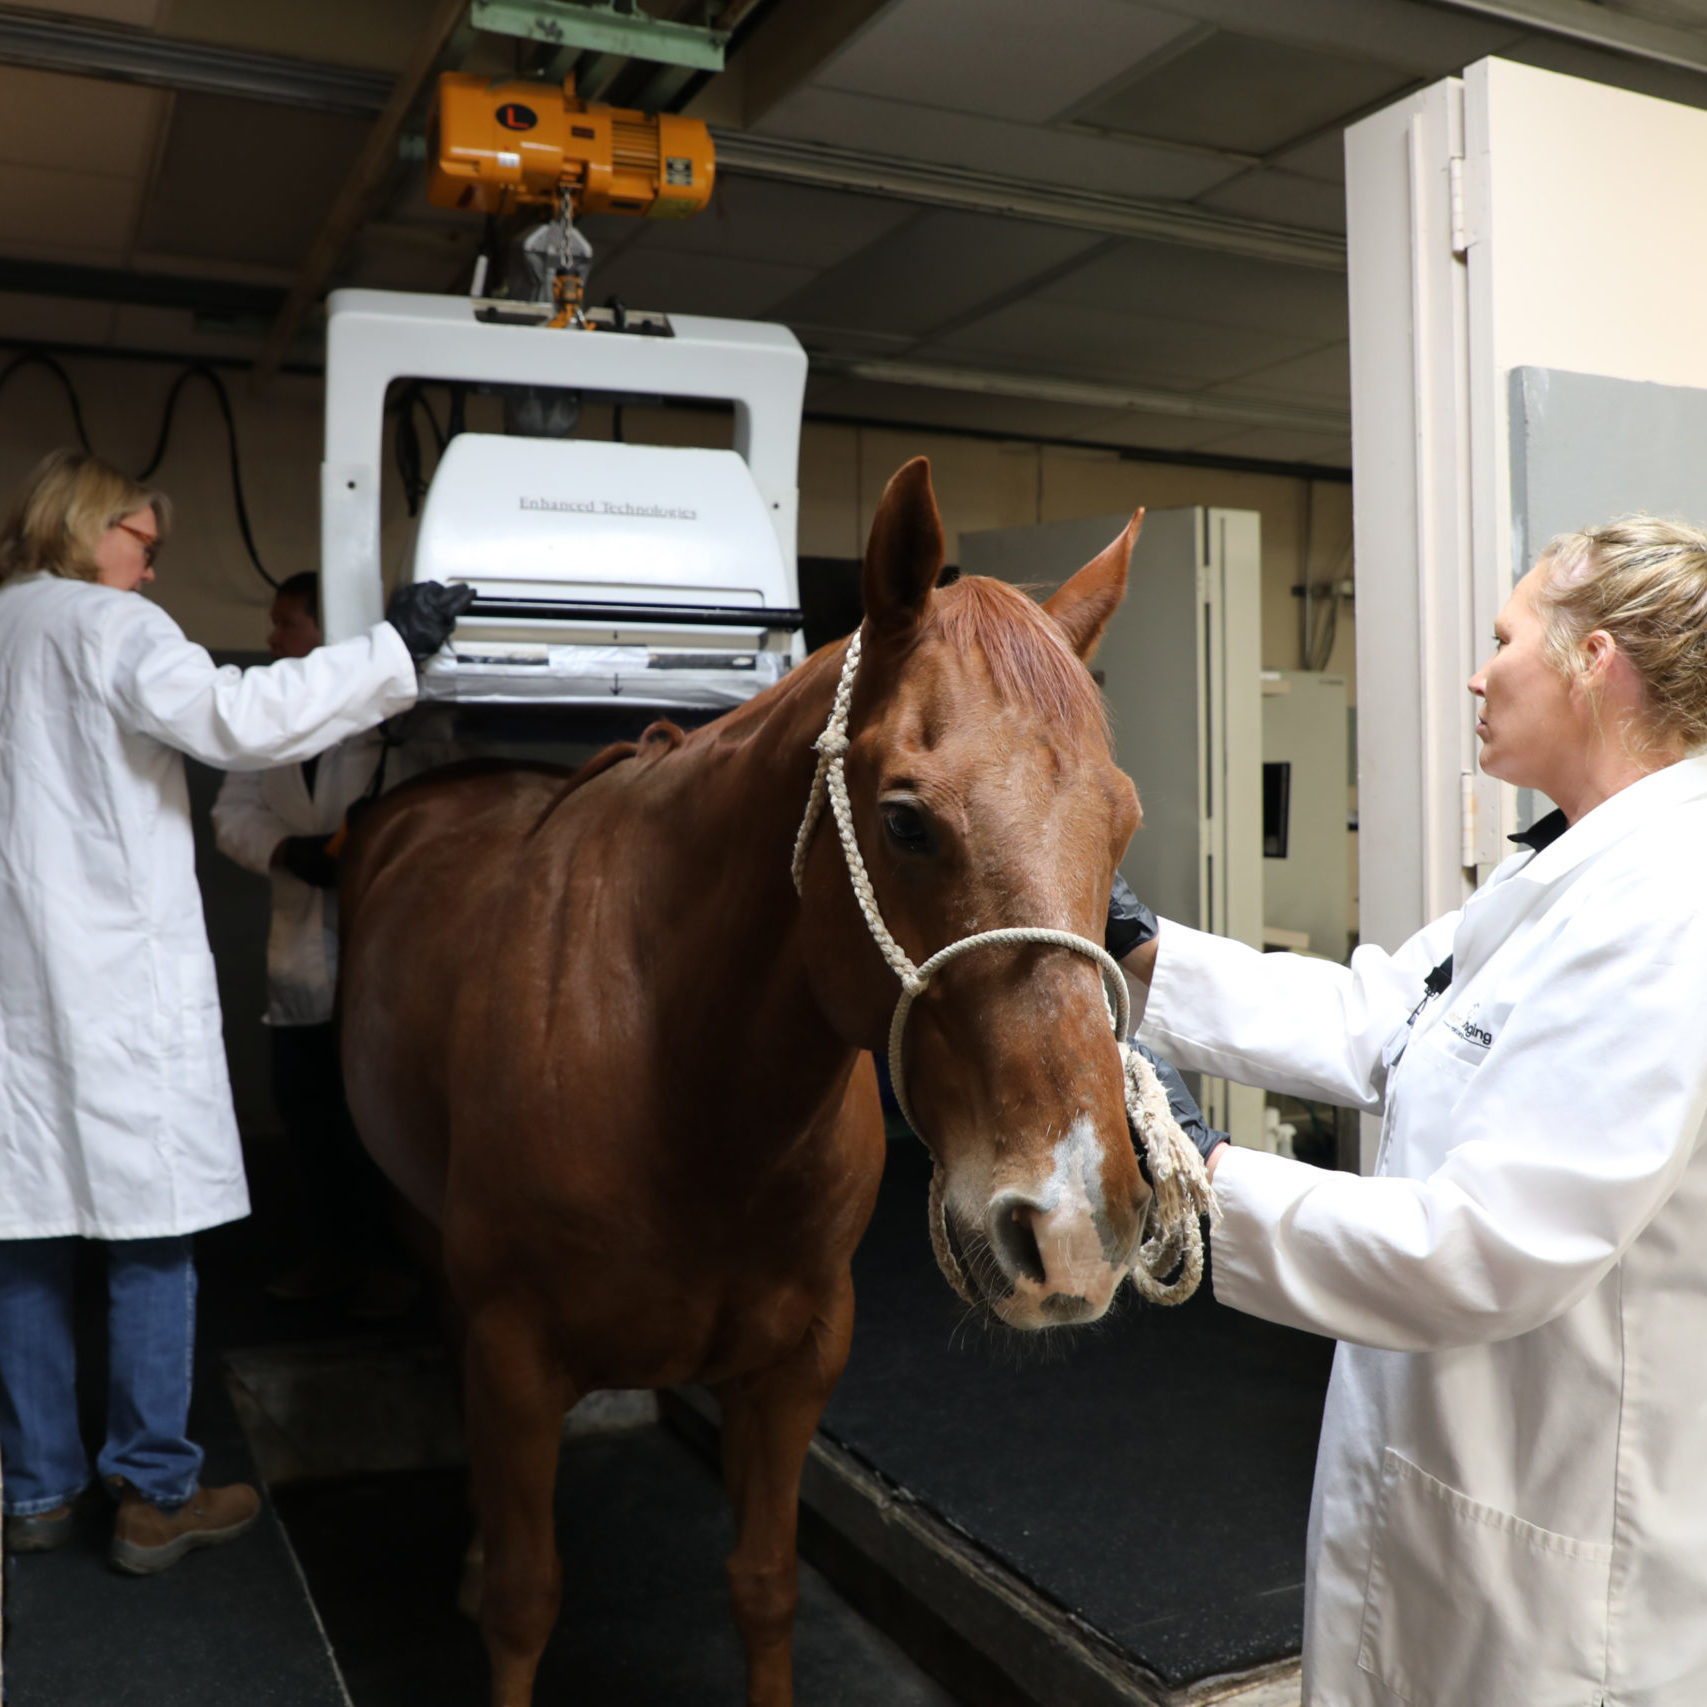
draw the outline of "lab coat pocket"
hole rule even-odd
[[[180,1090],[203,1093],[211,1081],[210,1058],[222,1050],[221,1023],[216,981],[210,957],[202,952],[168,954],[162,988],[163,1053],[171,1075]]]
[[[1602,1700],[1612,1546],[1557,1534],[1475,1500],[1434,1478],[1390,1448],[1383,1455],[1383,1474],[1357,1663],[1411,1707],[1462,1707],[1469,1702],[1498,1702],[1503,1707],[1591,1707]]]

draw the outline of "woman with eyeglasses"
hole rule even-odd
[[[106,1433],[94,1470],[118,1504],[110,1557],[121,1570],[144,1575],[245,1531],[260,1510],[253,1488],[201,1486],[202,1451],[186,1437],[197,1290],[190,1235],[248,1214],[247,1193],[223,1050],[220,1011],[196,877],[183,754],[224,769],[260,768],[304,759],[414,704],[417,661],[439,649],[470,594],[431,583],[401,590],[385,620],[360,637],[260,669],[220,668],[160,607],[141,597],[172,521],[169,500],[86,454],[56,451],[25,479],[0,530],[0,1460],[8,1551],[48,1551],[71,1538],[74,1502],[92,1478],[78,1426],[72,1329],[73,1274],[78,1240],[101,1241],[106,1254],[110,1372]]]

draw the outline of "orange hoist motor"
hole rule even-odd
[[[566,194],[573,215],[612,212],[659,218],[686,218],[706,206],[715,177],[714,154],[709,131],[700,120],[589,104],[576,98],[572,79],[561,86],[521,81],[498,82],[474,75],[450,73],[441,76],[429,125],[430,202],[494,215],[533,205],[560,208]]]

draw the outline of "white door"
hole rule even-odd
[[[1679,391],[1707,387],[1707,221],[1707,112],[1499,60],[1486,60],[1353,126],[1346,134],[1359,704],[1360,934],[1389,947],[1460,900],[1499,861],[1533,805],[1477,771],[1473,711],[1463,683],[1488,652],[1494,616],[1545,534],[1641,507],[1681,510],[1707,522],[1707,447],[1681,459],[1667,420],[1695,417]],[[1570,433],[1540,419],[1529,405],[1543,394],[1579,410]],[[1596,407],[1593,385],[1616,381],[1617,407]],[[1670,452],[1675,478],[1657,481],[1642,471]],[[1653,456],[1632,455],[1632,433],[1648,435]]]

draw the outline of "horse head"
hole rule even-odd
[[[1131,781],[1114,765],[1100,697],[1086,665],[1122,595],[1140,517],[1041,607],[1007,584],[974,577],[939,588],[944,539],[925,460],[915,459],[890,480],[874,519],[864,566],[865,619],[848,712],[844,772],[852,825],[881,920],[915,966],[950,943],[993,928],[1044,927],[1101,943],[1111,877],[1141,815]],[[911,1004],[901,1050],[908,1106],[937,1164],[931,1211],[938,1259],[955,1290],[1017,1328],[1085,1322],[1102,1315],[1133,1260],[1148,1196],[1128,1134],[1120,1062],[1098,963],[1058,945],[985,942],[943,967]],[[802,922],[820,1003],[842,1036],[883,1053],[900,989],[857,903],[834,823],[827,812],[801,866]]]

